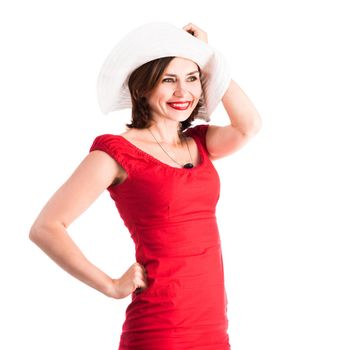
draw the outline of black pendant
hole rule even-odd
[[[187,163],[182,167],[187,168],[193,168],[193,164],[191,163]]]

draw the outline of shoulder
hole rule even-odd
[[[112,177],[113,182],[109,185],[119,183],[120,179],[125,177],[126,174],[124,157],[124,153],[120,144],[119,140],[118,135],[112,134],[102,134],[95,137],[89,150],[89,154],[93,156],[95,167],[101,174],[108,177]],[[101,152],[92,152],[94,151],[103,151]]]
[[[116,158],[116,156],[121,150],[119,139],[118,136],[120,135],[111,134],[107,133],[109,134],[103,134],[99,135],[94,138],[89,150],[89,154],[90,153],[96,150],[102,151],[106,153],[113,158]]]
[[[208,127],[209,129],[209,124],[197,124],[199,125],[192,126],[186,129],[185,132],[188,135],[196,135],[200,136],[201,135],[205,135],[207,131]]]
[[[103,134],[96,136],[93,141],[90,148],[90,152],[97,149],[101,150],[105,150],[106,149],[111,150],[116,146],[117,140],[118,135],[110,134]]]
[[[207,131],[209,127],[209,124],[199,124],[195,126],[192,126],[184,131],[185,135],[188,136],[193,137],[199,140],[202,145],[207,153],[208,155],[207,142],[206,137]]]
[[[122,156],[123,154],[121,144],[119,141],[118,135],[110,134],[103,134],[96,136],[91,145],[89,151],[90,154],[94,151],[101,151],[106,154],[115,161],[117,161],[118,165],[121,165],[122,161]]]

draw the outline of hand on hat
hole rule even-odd
[[[197,38],[198,39],[203,41],[206,43],[208,43],[208,38],[207,33],[202,30],[197,26],[191,23],[190,23],[185,26],[182,28],[186,31]]]

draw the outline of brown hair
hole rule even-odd
[[[131,96],[132,104],[132,122],[125,125],[129,128],[136,128],[141,129],[149,127],[151,123],[151,114],[149,105],[147,101],[147,97],[157,85],[165,69],[174,57],[170,56],[153,60],[144,64],[133,71],[130,76],[128,81],[128,85]],[[200,99],[190,116],[184,121],[180,123],[179,133],[191,126],[191,124],[197,116],[199,108],[203,105],[202,99]],[[203,86],[200,66],[198,68],[202,85]]]

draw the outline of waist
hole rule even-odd
[[[216,222],[216,216],[215,212],[209,211],[211,212],[201,212],[189,213],[185,215],[181,214],[182,215],[173,216],[175,215],[170,216],[165,213],[161,215],[157,216],[156,215],[151,217],[149,216],[138,215],[131,218],[128,218],[124,221],[130,232],[133,234],[138,231],[147,230],[157,229],[158,228],[177,227],[185,225],[192,226],[206,222]]]
[[[203,285],[215,285],[223,283],[223,265],[221,249],[221,245],[217,244],[203,249],[197,249],[192,251],[184,249],[175,253],[166,255],[164,254],[142,253],[137,260],[144,266],[147,272],[147,278],[149,289],[145,294],[152,293],[157,295],[173,293],[179,289],[192,289],[195,287],[203,288]]]
[[[181,256],[201,254],[201,252],[209,247],[216,246],[221,244],[219,232],[216,217],[212,217],[199,220],[193,220],[185,222],[174,222],[163,225],[155,225],[148,227],[136,228],[132,235],[135,245],[137,255],[141,258],[146,255],[151,255],[168,257],[175,256]]]

